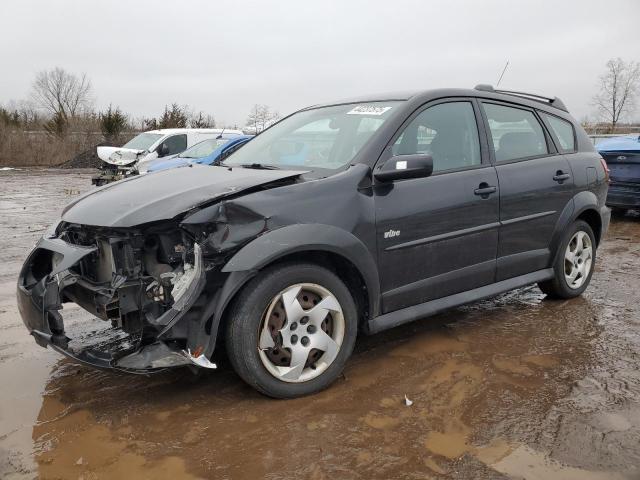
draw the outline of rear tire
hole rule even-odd
[[[560,245],[553,265],[554,277],[550,280],[538,283],[539,288],[550,298],[570,299],[582,294],[589,284],[594,270],[596,257],[596,245],[594,233],[589,224],[581,220],[577,220],[568,228]]]
[[[229,311],[225,336],[228,356],[234,369],[243,380],[263,394],[276,398],[292,398],[311,394],[327,388],[341,373],[353,349],[357,333],[357,309],[349,289],[332,271],[311,263],[292,262],[272,267],[261,272],[244,287],[232,304]]]

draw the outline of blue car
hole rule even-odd
[[[609,138],[598,143],[595,147],[605,160],[610,170],[610,184],[606,204],[613,209],[621,210],[634,209],[640,209],[640,135],[633,135]]]
[[[188,165],[193,163],[209,165],[215,164],[222,159],[226,157],[239,148],[251,139],[254,135],[238,135],[231,138],[211,139],[205,140],[186,150],[177,156],[170,159],[160,159],[150,162],[147,173],[155,172]]]

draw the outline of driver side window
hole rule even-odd
[[[434,172],[450,170],[480,165],[481,161],[479,136],[473,107],[470,102],[461,101],[440,104],[427,108],[411,121],[392,147],[394,155],[428,154],[433,157]]]
[[[187,136],[184,134],[180,134],[178,135],[174,135],[164,140],[163,145],[167,147],[165,149],[162,145],[159,150],[165,154],[163,155],[172,155],[180,153],[187,148]]]

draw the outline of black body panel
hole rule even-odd
[[[496,187],[498,182],[495,170],[491,165],[480,168],[393,183],[389,185],[380,185],[375,188],[376,228],[379,245],[378,259],[383,293],[383,312],[387,312],[491,283],[495,277],[495,265],[499,225],[498,192],[483,198],[473,193],[482,183]],[[385,239],[385,232],[400,232],[397,236]]]
[[[571,172],[569,164],[564,155],[556,155],[524,161],[505,164],[498,164],[496,168],[500,184],[500,222],[501,222],[497,269],[497,280],[502,280],[545,268],[551,262],[551,240],[558,220],[564,208],[571,200],[574,188],[572,174],[568,180],[560,182],[553,180],[558,172]]]

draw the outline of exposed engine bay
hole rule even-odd
[[[143,230],[133,229],[109,229],[83,226],[61,222],[49,241],[67,249],[78,248],[76,254],[51,250],[38,249],[32,259],[24,287],[29,290],[41,283],[45,292],[43,309],[49,316],[53,344],[64,350],[68,349],[69,343],[59,311],[65,302],[74,302],[94,315],[127,333],[135,348],[122,352],[116,363],[123,368],[140,368],[141,359],[143,368],[156,368],[185,363],[201,355],[201,351],[192,356],[186,340],[189,336],[189,323],[175,324],[188,312],[202,292],[205,284],[205,267],[200,246],[183,230],[172,224],[149,227]],[[143,346],[150,346],[156,343],[159,354],[171,349],[177,354],[155,359],[149,355],[144,359],[126,357]],[[79,256],[78,262],[68,266],[69,260]]]

